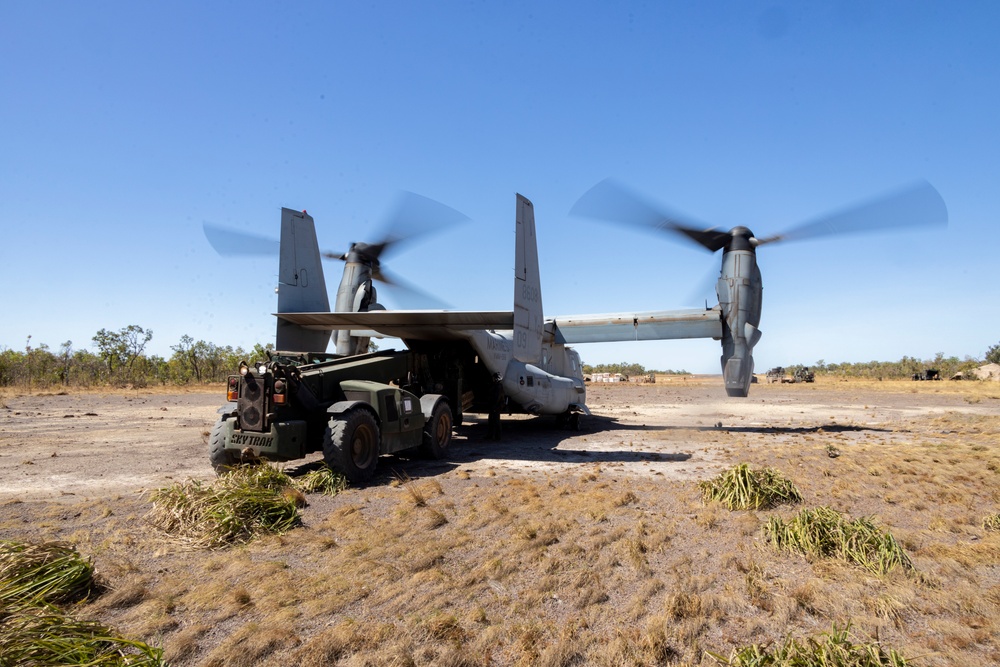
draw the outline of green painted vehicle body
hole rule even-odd
[[[416,363],[409,352],[389,352],[346,357],[274,353],[267,362],[241,365],[241,374],[228,377],[227,388],[229,402],[219,410],[220,418],[210,435],[209,452],[211,463],[219,471],[250,460],[293,461],[321,451],[330,466],[342,468],[349,479],[369,479],[378,456],[423,446],[441,457],[450,443],[453,418],[447,396],[429,393],[418,394],[401,387],[413,376]],[[419,385],[412,383],[406,386],[418,389]]]
[[[340,383],[347,400],[333,405],[328,409],[328,414],[334,416],[365,405],[375,412],[379,426],[381,437],[380,454],[392,453],[416,447],[421,444],[426,419],[421,410],[421,399],[410,393],[378,382],[359,380],[351,380]]]

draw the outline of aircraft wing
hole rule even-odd
[[[555,342],[572,344],[582,343],[695,338],[722,339],[722,321],[720,308],[716,307],[711,309],[691,309],[668,311],[631,312],[557,317],[551,320],[555,326]]]
[[[513,327],[513,311],[453,311],[431,310],[377,310],[361,312],[275,313],[279,319],[310,329],[325,330],[344,329],[373,331],[381,335],[412,340],[451,340],[464,338],[461,331],[489,329],[510,331]]]

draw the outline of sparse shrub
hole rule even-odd
[[[730,510],[743,509],[767,509],[781,504],[801,502],[801,494],[790,480],[781,476],[779,472],[771,468],[753,470],[746,464],[740,464],[711,480],[699,483],[705,503],[716,499],[726,505]]]
[[[74,548],[54,543],[37,544],[15,541],[0,541],[0,604],[10,604],[16,602],[35,604],[69,602],[87,596],[93,584],[93,564],[79,555]]]
[[[987,530],[1000,531],[1000,514],[994,514],[984,518],[983,523],[983,528]]]
[[[824,558],[833,557],[862,566],[876,574],[884,574],[897,567],[912,569],[912,563],[909,557],[891,534],[880,529],[868,518],[863,517],[850,521],[828,506],[814,509],[805,509],[787,523],[779,517],[771,517],[764,529],[775,548],[796,551],[813,557]]]
[[[728,659],[713,653],[707,653],[720,664],[737,667],[905,667],[909,662],[893,649],[887,649],[878,644],[854,644],[849,637],[850,625],[840,630],[835,624],[831,632],[803,641],[788,637],[779,649],[774,650],[766,646],[754,645],[735,650]]]

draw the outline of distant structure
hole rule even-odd
[[[621,373],[614,373],[604,372],[602,373],[593,373],[586,377],[585,380],[589,377],[589,381],[596,383],[610,383],[629,382],[629,376]]]
[[[973,376],[981,380],[1000,381],[1000,364],[993,363],[984,365],[970,371]]]

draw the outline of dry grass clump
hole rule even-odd
[[[1000,531],[1000,513],[996,514],[990,515],[983,519],[983,528],[986,530],[996,531]]]
[[[280,470],[267,465],[240,466],[221,476],[212,484],[206,485],[196,479],[155,490],[152,495],[153,508],[148,515],[149,522],[165,531],[176,535],[196,546],[206,548],[217,548],[246,542],[262,534],[281,534],[300,524],[297,498],[284,492],[293,486],[291,478]]]
[[[793,483],[773,468],[765,468],[758,470],[751,469],[748,464],[740,464],[710,480],[699,483],[705,502],[720,501],[731,510],[742,509],[768,509],[781,504],[801,502],[802,496]]]
[[[728,659],[712,653],[707,653],[721,664],[738,667],[905,667],[909,662],[895,650],[883,648],[879,643],[855,644],[849,638],[849,625],[841,630],[835,624],[831,632],[821,634],[819,638],[809,638],[804,642],[788,637],[779,649],[773,650],[765,646],[753,645],[733,651]]]
[[[909,571],[913,567],[910,558],[891,534],[878,528],[871,519],[863,517],[850,521],[828,506],[803,510],[787,523],[779,517],[771,517],[764,529],[775,548],[795,551],[818,558],[838,558],[864,567],[875,574],[884,574],[899,566]]]
[[[16,541],[0,541],[0,604],[24,603],[33,604],[56,603],[74,601],[87,596],[93,585],[93,564],[82,557],[71,547],[55,543],[38,544]]]

